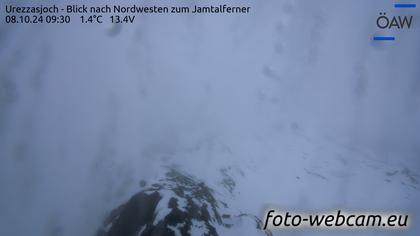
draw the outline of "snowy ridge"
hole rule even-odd
[[[156,235],[207,235],[211,236],[220,235],[220,231],[228,232],[231,228],[235,228],[235,221],[241,220],[241,218],[248,218],[255,221],[247,227],[241,224],[242,231],[246,228],[256,229],[260,229],[259,235],[272,235],[269,231],[265,232],[261,230],[261,222],[256,216],[252,216],[248,214],[241,214],[231,215],[232,209],[228,209],[228,204],[219,199],[222,198],[203,182],[196,179],[191,176],[171,168],[166,174],[165,178],[136,194],[126,203],[115,209],[104,222],[104,226],[97,232],[97,236],[124,236],[137,235],[141,236]]]

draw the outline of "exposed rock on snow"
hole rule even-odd
[[[157,235],[161,236],[184,235],[219,235],[218,229],[226,230],[232,228],[236,222],[242,218],[247,218],[254,222],[254,224],[247,224],[255,228],[260,229],[261,221],[255,216],[248,214],[240,213],[236,215],[229,214],[229,205],[218,199],[218,194],[204,183],[186,174],[174,169],[169,169],[164,178],[142,191],[137,193],[133,196],[125,203],[113,210],[106,219],[102,228],[97,232],[97,236],[136,236]],[[230,178],[230,182],[234,184],[234,180]],[[266,234],[271,235],[268,231]],[[264,234],[263,230],[260,234]]]

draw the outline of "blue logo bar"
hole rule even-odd
[[[376,36],[372,38],[374,39],[373,40],[379,41],[377,40],[384,41],[391,41],[395,40],[395,37],[391,36]]]
[[[393,7],[398,8],[416,8],[416,4],[405,4],[397,3],[393,5],[395,6]]]

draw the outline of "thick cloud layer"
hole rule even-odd
[[[232,4],[251,6],[251,13],[243,15],[138,15],[135,24],[118,27],[107,25],[12,25],[1,23],[0,30],[0,235],[93,235],[107,212],[128,199],[137,190],[140,179],[150,181],[164,174],[162,165],[176,165],[211,183],[217,181],[220,168],[233,167],[237,184],[237,207],[261,216],[265,207],[273,205],[307,210],[336,208],[402,210],[414,215],[420,213],[420,206],[414,199],[419,196],[420,152],[420,112],[419,29],[417,23],[409,30],[389,30],[398,40],[391,42],[373,42],[371,37],[378,33],[375,23],[379,12],[385,11],[390,15],[400,14],[390,2],[342,1],[228,1]],[[176,4],[202,4],[215,1],[177,1]],[[174,5],[174,1],[158,1],[160,5]],[[419,227],[414,225],[408,235],[419,231]],[[144,5],[157,3],[153,1],[141,1]],[[304,236],[305,232],[285,232]],[[413,13],[415,21],[419,13],[416,8]]]

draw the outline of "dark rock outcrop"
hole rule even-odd
[[[216,199],[214,190],[210,188],[204,183],[188,175],[174,169],[170,169],[165,177],[149,187],[133,196],[124,204],[113,210],[105,220],[102,228],[97,232],[96,236],[164,236],[187,235],[199,235],[214,236],[219,235],[218,229],[223,228],[227,229],[232,227],[232,215],[227,213],[228,205],[222,201]],[[257,226],[259,228],[258,218],[255,217]],[[242,214],[235,217],[242,217],[246,214]]]

